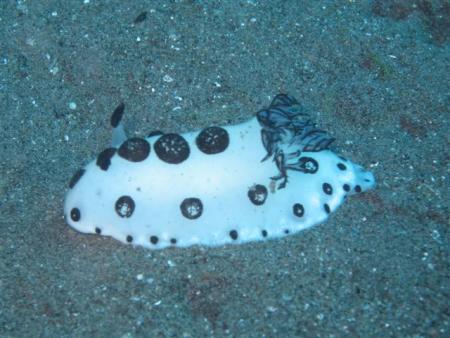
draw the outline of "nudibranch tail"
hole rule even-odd
[[[294,233],[325,221],[350,194],[362,192],[375,186],[375,177],[360,166],[333,153],[329,148],[334,139],[314,124],[301,104],[292,96],[281,94],[276,96],[268,107],[258,112],[254,118],[240,125],[207,127],[199,131],[181,134],[152,131],[147,138],[134,137],[127,139],[122,120],[125,106],[122,102],[112,113],[111,124],[113,129],[112,146],[105,149],[90,163],[76,172],[70,182],[64,206],[65,217],[70,226],[81,232],[110,236],[120,241],[155,249],[171,246],[185,247],[197,244],[208,246],[247,242],[279,237]]]

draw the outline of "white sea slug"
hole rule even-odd
[[[153,132],[146,138],[127,138],[121,121],[125,105],[120,104],[112,114],[113,144],[99,154],[97,158],[76,173],[70,182],[64,208],[65,217],[70,226],[83,233],[93,233],[110,236],[122,242],[153,248],[173,246],[185,247],[195,245],[215,246],[230,243],[241,243],[285,236],[323,222],[340,205],[347,195],[364,191],[375,186],[374,176],[357,165],[327,149],[333,139],[312,123],[299,103],[291,96],[280,94],[275,97],[269,107],[258,112],[255,118],[238,125],[222,127],[215,126],[184,134]]]

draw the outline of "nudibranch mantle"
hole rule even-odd
[[[215,246],[230,243],[242,243],[279,237],[294,233],[325,221],[348,195],[375,187],[374,175],[328,149],[333,139],[313,124],[301,105],[291,96],[279,93],[269,107],[260,111],[249,121],[238,125],[206,128],[200,131],[181,134],[153,132],[146,138],[127,138],[121,121],[124,109],[123,103],[117,107],[111,119],[113,130],[113,145],[99,154],[97,158],[75,173],[69,184],[70,188],[65,200],[64,211],[65,219],[72,228],[84,233],[94,233],[112,237],[122,242],[155,249],[171,246],[185,247],[195,245]]]

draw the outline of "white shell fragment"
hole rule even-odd
[[[333,139],[311,122],[300,104],[292,97],[281,94],[276,96],[269,107],[260,111],[248,122],[232,126],[206,128],[200,131],[182,134],[153,132],[146,138],[126,138],[121,120],[125,105],[119,105],[110,120],[113,127],[113,147],[105,149],[97,158],[75,174],[71,181],[64,208],[65,217],[70,226],[83,233],[95,233],[112,237],[120,241],[150,248],[163,248],[169,246],[185,247],[196,244],[214,246],[230,243],[242,243],[284,236],[323,222],[340,205],[347,195],[373,188],[375,181],[373,175],[354,163],[327,150]]]

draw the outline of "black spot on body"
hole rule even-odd
[[[268,195],[268,191],[266,187],[264,185],[256,184],[250,188],[248,192],[248,196],[251,202],[256,205],[263,205],[266,200]]]
[[[150,242],[155,245],[158,243],[159,239],[157,236],[151,236],[150,238]]]
[[[77,208],[72,208],[70,213],[70,217],[74,222],[78,222],[80,220],[81,216],[80,210]]]
[[[170,241],[171,244],[174,245],[177,243],[177,239],[173,238],[171,238]]]
[[[101,234],[101,229],[97,227],[95,229],[95,233],[97,234]]]
[[[231,238],[231,239],[236,240],[237,240],[238,236],[238,232],[235,230],[231,230],[229,233],[229,234]]]
[[[125,106],[123,102],[119,104],[114,111],[111,117],[111,126],[114,128],[116,128],[119,124],[122,118],[124,112],[124,108]]]
[[[318,163],[315,159],[308,157],[301,157],[298,162],[299,171],[301,171],[305,173],[313,174],[317,172],[319,168],[319,164]]]
[[[299,203],[295,203],[293,206],[293,211],[294,215],[298,217],[302,217],[304,214],[304,209],[303,205]]]
[[[173,133],[169,133],[163,135],[155,142],[154,147],[156,153],[159,158],[163,161],[172,164],[178,164],[184,161],[189,157],[190,151],[189,145],[185,139],[181,135]]]
[[[69,182],[69,188],[71,188],[72,189],[83,175],[85,173],[85,169],[79,169],[73,176]]]
[[[213,126],[214,127],[209,127],[202,130],[199,134],[196,139],[196,143],[199,150],[206,154],[216,154],[224,151],[228,147],[229,143],[229,137],[228,133],[224,128]]]
[[[123,218],[127,218],[131,216],[133,213],[135,208],[135,204],[133,199],[129,196],[122,196],[116,201],[115,206],[116,213]]]
[[[150,153],[150,144],[144,139],[135,137],[129,139],[122,143],[122,144],[119,148],[118,153],[121,157],[129,161],[134,162],[140,162],[146,159]]]
[[[330,212],[330,208],[328,204],[324,204],[324,209],[328,215]]]
[[[289,229],[285,229],[284,232],[285,234],[289,234],[290,233]]]
[[[325,194],[330,195],[331,195],[333,191],[332,186],[328,183],[323,183],[322,188]]]
[[[96,165],[100,167],[102,170],[106,171],[109,167],[111,163],[111,159],[114,155],[116,152],[116,148],[107,148],[100,153],[97,158]]]
[[[133,237],[131,235],[127,235],[126,240],[129,244],[130,243],[133,241]]]
[[[337,166],[339,169],[343,171],[346,170],[346,165],[342,163],[338,163]]]
[[[351,191],[350,190],[350,186],[348,184],[344,184],[343,186],[343,190],[347,192]]]
[[[354,187],[355,192],[360,193],[362,191],[361,186],[357,185]]]
[[[268,233],[266,230],[262,230],[261,233],[263,237],[267,237]]]
[[[196,219],[201,216],[203,210],[203,206],[201,200],[197,198],[187,198],[185,199],[184,199],[180,206],[180,210],[181,210],[183,216],[189,219]]]

